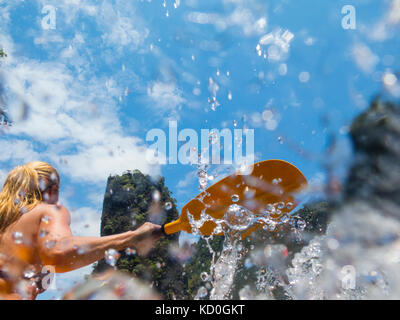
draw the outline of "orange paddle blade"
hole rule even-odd
[[[286,207],[282,209],[280,214],[271,218],[276,218],[290,211],[298,205],[294,197],[297,193],[307,186],[307,181],[303,174],[294,165],[282,160],[266,160],[252,165],[253,169],[250,175],[241,175],[236,173],[226,177],[208,188],[193,199],[182,208],[180,219],[164,225],[164,230],[166,234],[170,234],[181,231],[192,232],[192,227],[189,221],[188,213],[193,217],[194,221],[198,221],[204,213],[215,219],[223,219],[226,212],[230,205],[235,203],[251,211],[256,215],[259,214],[266,209],[268,204],[272,204],[280,202],[291,203],[291,207]],[[207,220],[203,224],[199,229],[201,235],[211,235],[217,225],[214,221]],[[245,236],[255,230],[254,227],[245,232]]]

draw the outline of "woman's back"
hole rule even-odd
[[[37,248],[37,241],[40,236],[40,232],[39,228],[41,220],[45,215],[48,204],[42,203],[20,217],[17,221],[10,225],[0,237],[0,290],[7,291],[11,294],[13,288],[21,278],[28,278],[27,275],[32,275],[41,272],[42,268],[42,263]]]

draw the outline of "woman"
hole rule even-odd
[[[139,254],[146,254],[154,245],[161,235],[161,227],[147,222],[136,230],[110,236],[100,237],[73,237],[70,227],[70,213],[66,208],[58,204],[60,180],[57,170],[47,163],[36,161],[13,169],[9,174],[0,193],[0,299],[35,299],[37,294],[42,292],[41,281],[33,276],[40,273],[44,266],[48,266],[56,272],[68,272],[88,265],[103,258],[105,253],[108,249],[123,250],[127,248],[135,248]]]

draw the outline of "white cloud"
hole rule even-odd
[[[90,147],[80,148],[76,154],[62,156],[67,162],[63,167],[63,171],[69,175],[73,180],[80,181],[104,183],[109,175],[120,174],[127,170],[138,169],[145,173],[149,173],[152,175],[160,174],[159,168],[150,166],[144,156],[147,147],[136,146],[134,139],[115,136],[114,139],[107,139],[104,144],[95,145]],[[111,142],[109,145],[107,141]]]
[[[388,16],[388,23],[392,24],[393,25],[398,25],[396,24],[400,23],[400,0],[392,0],[387,16]]]
[[[57,34],[53,34],[51,35],[45,35],[39,36],[34,38],[34,44],[37,45],[52,45],[55,43],[62,43],[64,42],[64,38],[61,35]]]
[[[174,83],[170,82],[163,82],[155,81],[148,89],[148,95],[156,107],[162,110],[168,111],[176,108],[185,102],[185,100],[182,96],[182,92],[178,89]]]
[[[187,192],[188,192],[188,187],[191,186],[198,184],[198,181],[196,181],[197,175],[196,176],[196,171],[191,171],[187,173],[183,179],[179,181],[177,185],[178,193],[179,194],[183,194]]]
[[[389,5],[383,17],[379,19],[375,24],[371,25],[363,25],[361,28],[362,32],[367,35],[368,38],[374,41],[378,41],[380,42],[385,41],[391,38],[397,34],[396,28],[400,21],[400,0],[392,0]]]
[[[73,232],[74,236],[78,236],[95,237],[100,236],[101,213],[102,212],[89,207],[83,207],[70,212],[71,216],[71,229]]]
[[[136,30],[132,25],[130,19],[116,15],[112,25],[110,25],[110,31],[103,35],[103,40],[109,45],[130,46],[130,49],[136,49],[143,43],[145,38],[147,38],[149,31],[148,29],[144,29],[140,31]]]
[[[104,33],[102,38],[106,44],[112,46],[113,50],[120,50],[124,47],[127,47],[131,50],[135,50],[141,47],[144,43],[149,34],[149,30],[146,28],[139,15],[135,15],[136,11],[134,7],[131,3],[118,2],[113,4],[103,1],[103,2],[99,9],[99,14],[97,17],[97,22]]]
[[[260,16],[259,12],[265,12],[256,4],[249,4],[249,2],[235,1],[225,1],[226,5],[230,7],[230,2],[234,2],[235,6],[234,10],[228,15],[223,15],[214,13],[198,12],[195,11],[187,13],[186,18],[189,22],[200,24],[214,24],[217,29],[222,31],[231,27],[239,27],[245,36],[259,35],[265,32],[267,28],[267,16]]]
[[[11,113],[17,120],[10,130],[9,136],[25,136],[38,142],[45,150],[41,156],[51,159],[54,163],[58,163],[60,158],[68,161],[59,169],[77,181],[104,182],[109,174],[115,174],[130,169],[138,169],[146,173],[159,174],[159,169],[149,165],[142,155],[145,151],[145,147],[138,138],[124,135],[118,116],[118,106],[115,99],[124,89],[118,87],[114,79],[100,79],[93,77],[88,81],[78,81],[64,65],[55,63],[40,63],[36,61],[26,60],[23,62],[7,66],[9,92],[17,98],[12,100],[10,105]],[[9,149],[0,156],[0,161],[17,160],[26,162],[40,157],[38,153],[31,143],[16,139]],[[153,97],[171,99],[176,92],[172,91],[155,89]],[[24,100],[29,107],[27,119],[23,121],[18,121],[21,105]]]
[[[16,161],[21,161],[27,162],[36,160],[41,158],[39,153],[35,152],[33,144],[31,141],[14,139],[7,140],[5,139],[0,139],[0,150],[1,148],[0,157],[0,162],[4,162],[12,159],[14,163]]]
[[[376,66],[377,65],[379,61],[379,57],[375,54],[373,53],[369,47],[364,44],[360,43],[353,45],[352,51],[352,55],[354,60],[359,68],[365,73],[370,73],[374,71]]]

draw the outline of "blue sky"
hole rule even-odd
[[[230,129],[246,127],[254,129],[256,160],[284,159],[298,166],[310,181],[321,182],[324,177],[323,167],[329,134],[334,133],[340,143],[334,158],[338,174],[342,174],[351,151],[347,135],[347,128],[354,116],[364,110],[375,95],[381,93],[390,98],[399,98],[399,83],[395,74],[398,69],[400,6],[399,0],[317,1],[215,0],[122,1],[56,0],[4,1],[0,2],[0,45],[9,54],[0,67],[6,81],[8,110],[15,122],[11,128],[3,129],[0,135],[0,183],[15,165],[38,159],[52,163],[59,170],[62,180],[62,201],[71,211],[73,218],[72,229],[76,235],[98,235],[103,195],[108,175],[138,168],[146,173],[163,175],[180,208],[199,192],[195,166],[178,164],[174,165],[151,166],[143,156],[151,143],[145,141],[147,131],[158,127],[168,133],[168,120],[178,120],[178,129],[191,128],[200,134],[201,129]],[[87,268],[60,277],[57,285],[60,290],[42,295],[43,299],[56,297],[91,269]],[[342,28],[342,7],[351,4],[356,12],[356,29]],[[49,11],[41,12],[46,5],[55,8],[55,29],[44,29],[42,23]],[[215,96],[220,104],[214,112],[207,100],[213,95],[209,88],[210,79],[219,86]],[[213,165],[209,173],[220,171],[221,166]],[[228,165],[219,175],[233,171]],[[28,107],[24,114],[23,101]]]

